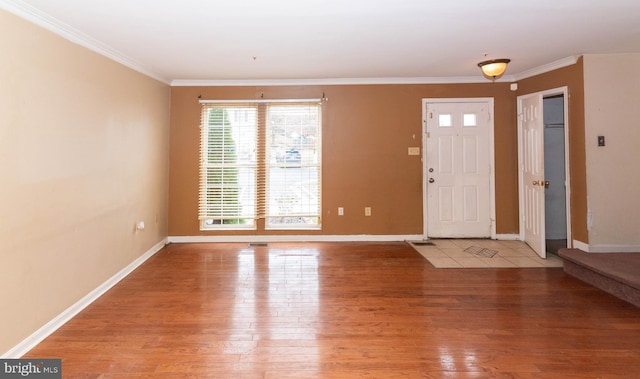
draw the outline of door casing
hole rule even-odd
[[[488,143],[490,171],[489,178],[490,218],[490,224],[491,238],[496,240],[495,209],[495,161],[494,138],[494,98],[428,98],[422,99],[422,116],[423,120],[422,125],[422,176],[423,198],[423,238],[428,239],[428,197],[428,177],[427,172],[428,168],[427,153],[426,149],[427,143],[427,105],[438,103],[486,103],[489,111],[489,134]]]

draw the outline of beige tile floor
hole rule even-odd
[[[435,268],[529,268],[562,267],[563,263],[561,258],[556,255],[547,253],[546,259],[541,258],[522,241],[509,241],[482,239],[432,239],[427,242],[433,242],[433,246],[419,244],[420,241],[409,241],[412,247],[432,264]],[[464,250],[469,248],[477,249],[486,249],[490,252],[497,252],[492,258],[478,256]]]

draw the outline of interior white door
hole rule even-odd
[[[545,234],[545,188],[544,165],[544,136],[543,97],[541,93],[518,97],[520,152],[519,157],[520,165],[521,201],[520,209],[521,213],[520,228],[523,239],[537,254],[544,258],[546,257]]]
[[[488,103],[437,102],[427,103],[426,114],[426,160],[425,164],[426,192],[426,233],[429,238],[456,237],[491,237],[490,144],[490,115]]]

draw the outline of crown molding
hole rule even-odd
[[[179,87],[182,86],[288,86],[303,85],[307,86],[312,85],[369,85],[392,84],[450,84],[473,83],[491,83],[484,76],[464,76],[462,77],[392,77],[370,78],[338,78],[316,79],[276,79],[234,80],[172,80],[171,86]],[[514,81],[513,76],[504,76],[495,82],[510,82]]]
[[[52,32],[76,44],[84,47],[145,75],[166,84],[170,84],[169,80],[143,66],[143,65],[131,58],[121,53],[109,46],[91,37],[30,5],[18,0],[0,0],[0,8],[5,10],[36,25]]]
[[[581,55],[574,55],[540,66],[522,72],[517,74],[513,75],[513,80],[514,82],[555,70],[561,68],[576,64],[578,60]]]

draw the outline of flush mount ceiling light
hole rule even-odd
[[[494,60],[489,60],[478,63],[478,65],[481,69],[484,75],[494,80],[505,72],[507,65],[510,61],[510,59],[492,59]]]

